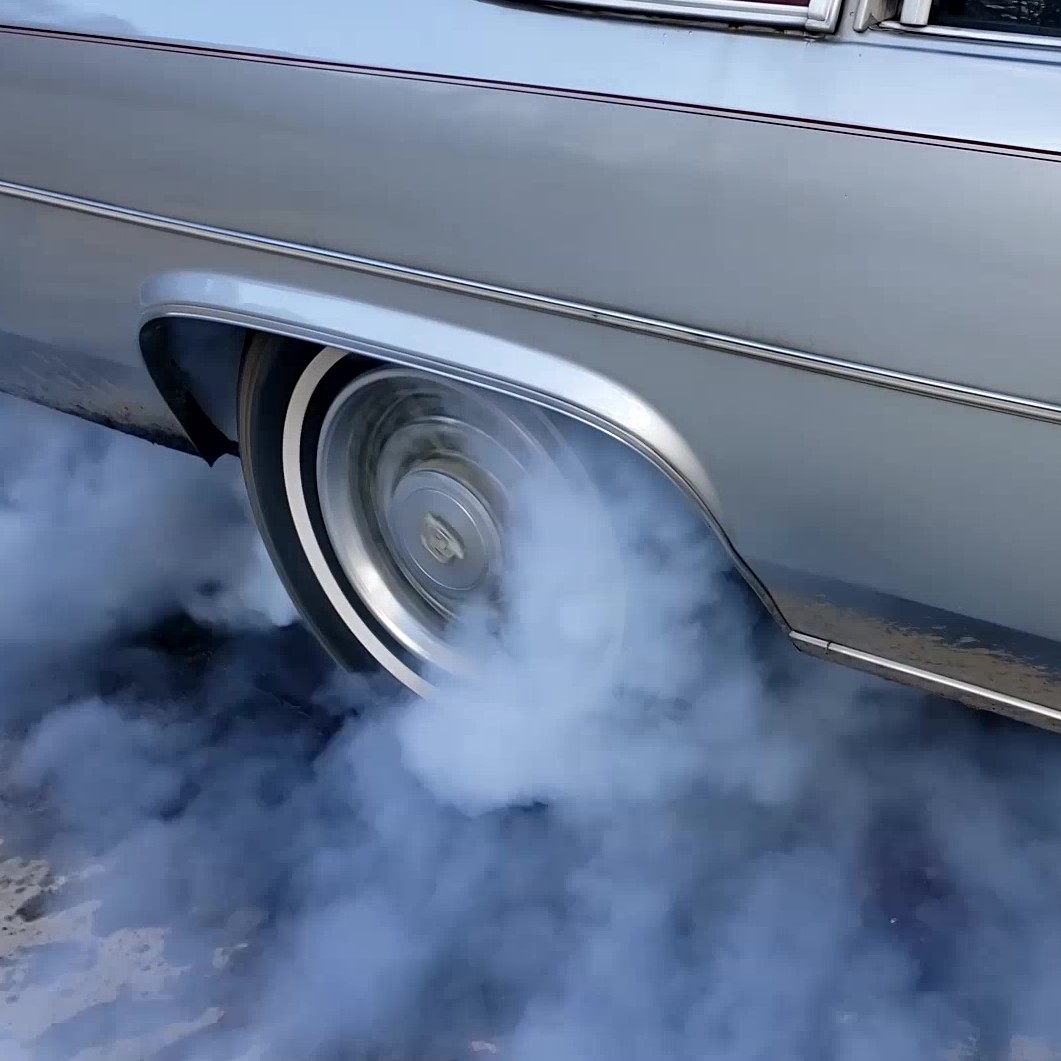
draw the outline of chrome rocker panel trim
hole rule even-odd
[[[974,684],[954,679],[820,638],[790,630],[789,638],[799,650],[822,659],[840,663],[926,692],[959,701],[968,706],[1002,715],[1043,728],[1061,732],[1061,711],[1037,703],[990,690]]]

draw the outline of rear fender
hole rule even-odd
[[[383,361],[413,367],[535,403],[596,428],[640,453],[673,481],[697,507],[739,571],[783,628],[788,629],[768,593],[737,553],[722,525],[718,499],[706,469],[680,434],[661,413],[618,382],[598,372],[539,349],[447,322],[365,302],[245,278],[181,271],[153,278],[142,287],[141,344],[150,368],[171,408],[207,458],[234,434],[237,371],[245,334],[260,331],[291,337],[322,346],[333,346]],[[217,340],[209,357],[193,345],[160,342],[166,321],[208,321],[234,330],[230,341]]]

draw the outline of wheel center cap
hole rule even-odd
[[[460,598],[478,589],[499,567],[501,548],[499,529],[490,511],[473,489],[455,475],[438,469],[421,467],[406,474],[398,484],[385,511],[389,539],[396,559],[406,575],[419,591],[446,611],[456,606]]]
[[[466,551],[460,538],[446,522],[438,516],[429,512],[424,516],[420,529],[420,542],[440,564],[448,564],[465,559]]]

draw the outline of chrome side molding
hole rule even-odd
[[[1024,418],[1061,425],[1061,405],[768,344],[758,343],[692,326],[461,278],[383,261],[147,213],[123,207],[0,180],[0,195],[29,201],[143,227],[358,272],[595,323],[826,376]]]
[[[549,0],[549,6],[572,6],[584,11],[595,9],[622,14],[677,18],[685,20],[700,20],[740,25],[761,25],[801,29],[809,32],[826,33],[835,30],[843,0],[811,0],[807,3],[791,3],[780,0]]]
[[[789,636],[793,644],[802,651],[822,659],[841,663],[931,694],[936,694],[965,704],[971,707],[1003,715],[1039,727],[1061,732],[1061,711],[1020,698],[996,692],[974,684],[958,680],[810,635],[791,631]]]

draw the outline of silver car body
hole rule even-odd
[[[880,8],[748,4],[787,29],[618,16],[615,12],[462,0],[302,0],[301,4],[138,0],[0,0],[0,388],[214,457],[231,444],[239,328],[265,329],[437,369],[568,411],[640,448],[698,501],[768,607],[800,648],[1043,724],[1061,726],[1061,494],[1049,469],[1061,467],[1061,110],[1061,51],[1048,39],[903,30]],[[172,320],[217,321],[178,343]]]

